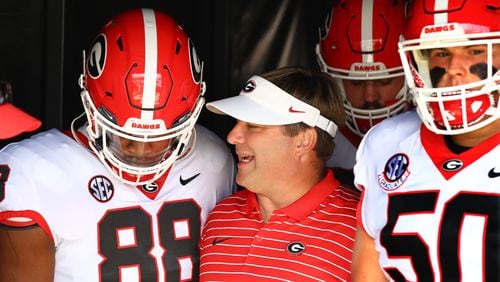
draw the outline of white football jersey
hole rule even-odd
[[[164,184],[160,187],[154,184],[137,187],[126,185],[112,175],[90,151],[59,131],[50,130],[18,143],[7,146],[0,154],[0,178],[5,186],[0,186],[0,223],[16,226],[29,224],[28,221],[33,221],[40,225],[52,238],[56,247],[55,281],[169,281],[197,279],[199,274],[198,245],[202,228],[209,213],[216,203],[233,192],[235,167],[233,157],[227,146],[213,133],[197,124],[195,145],[188,154],[174,164]],[[150,199],[146,194],[157,192],[156,198]]]
[[[347,127],[343,127],[338,130],[334,140],[335,144],[335,147],[331,157],[329,159],[326,164],[326,166],[333,169],[336,178],[342,182],[345,185],[349,187],[354,188],[353,179],[353,167],[355,163],[356,151],[360,141],[361,137],[351,132]]]
[[[343,131],[338,130],[335,138],[335,148],[333,154],[327,162],[327,167],[340,168],[346,170],[351,171],[355,163],[355,157],[357,148],[355,144],[347,137]]]
[[[374,238],[379,257],[379,263],[391,280],[400,281],[498,281],[500,261],[500,137],[499,133],[480,144],[459,154],[455,154],[448,149],[443,136],[432,133],[423,126],[415,112],[411,111],[389,119],[372,128],[362,141],[357,154],[357,162],[354,168],[355,184],[363,190],[358,212],[358,220],[369,235]]]

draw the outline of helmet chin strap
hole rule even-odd
[[[98,151],[102,151],[103,147],[103,138],[102,136],[94,139],[95,141],[95,147]]]
[[[193,127],[191,136],[190,136],[188,141],[185,143],[181,144],[177,152],[178,157],[177,160],[181,159],[187,156],[191,150],[194,146],[196,142],[196,129]]]

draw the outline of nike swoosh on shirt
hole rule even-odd
[[[495,178],[500,176],[500,170],[499,172],[495,171],[495,168],[492,168],[488,173],[488,177],[491,178]]]
[[[192,181],[193,180],[201,174],[199,173],[196,174],[188,178],[184,179],[182,178],[182,174],[179,178],[181,185],[186,185]]]
[[[232,238],[229,237],[227,238],[217,239],[217,238],[213,240],[212,245],[216,245],[225,241]]]

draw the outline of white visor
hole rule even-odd
[[[208,103],[207,109],[218,114],[225,114],[242,121],[262,125],[285,125],[303,122],[312,127],[317,127],[325,131],[334,138],[338,127],[335,123],[320,115],[320,111],[316,108],[292,96],[274,84],[263,78],[258,76],[252,76],[248,81],[238,96],[231,97]]]

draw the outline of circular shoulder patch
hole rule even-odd
[[[410,171],[408,169],[410,163],[409,159],[406,155],[402,153],[398,153],[389,158],[384,167],[384,171],[378,175],[378,182],[382,189],[390,191],[396,189],[401,186],[408,177],[410,175]]]
[[[114,193],[114,188],[113,184],[107,177],[100,175],[91,178],[89,182],[88,187],[90,193],[97,201],[102,202],[108,202],[113,197]]]

